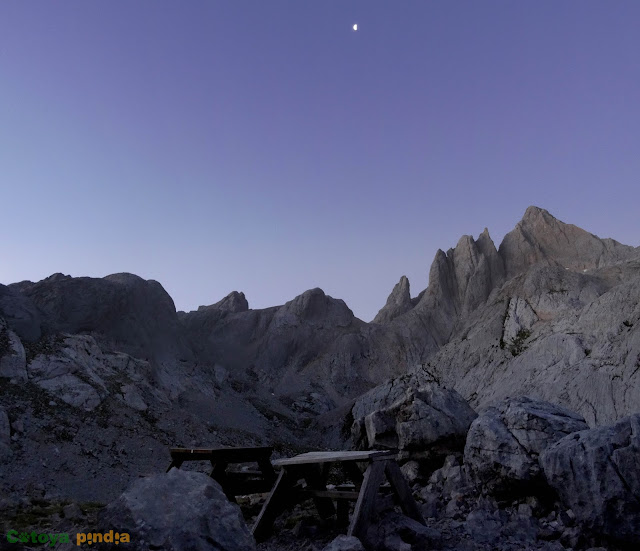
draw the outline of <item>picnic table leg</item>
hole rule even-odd
[[[385,471],[393,491],[396,496],[405,515],[422,524],[425,525],[424,519],[417,504],[414,499],[411,490],[406,481],[400,469],[395,461],[387,461],[386,467]]]
[[[183,462],[184,461],[178,460],[173,460],[168,468],[166,472],[168,473],[174,467],[179,469]]]
[[[313,490],[326,490],[326,481],[329,469],[315,465],[305,465],[303,475],[309,487]],[[326,497],[313,497],[314,501],[321,518],[327,519],[336,514],[336,509],[331,499]]]
[[[282,469],[278,475],[276,481],[259,514],[252,528],[252,533],[257,542],[264,541],[270,534],[275,518],[283,509],[286,504],[287,498],[292,486],[293,479],[286,471],[286,469]]]
[[[362,486],[356,503],[352,520],[347,535],[356,537],[362,540],[365,538],[369,524],[375,508],[375,503],[379,487],[383,479],[386,461],[381,460],[371,462],[368,467],[364,475]]]
[[[350,462],[343,462],[341,466],[345,475],[352,481],[357,489],[361,487],[363,480],[363,474],[356,462],[348,461]]]
[[[229,501],[236,503],[235,495],[233,493],[229,488],[228,483],[228,478],[226,474],[228,463],[224,462],[215,462],[211,460],[212,468],[213,466],[210,476],[212,478],[218,482],[222,488]]]
[[[263,459],[258,460],[258,465],[262,473],[263,479],[270,481],[275,481],[277,476],[271,462],[267,457]]]
[[[349,502],[345,499],[338,499],[336,504],[337,512],[337,524],[338,528],[343,528],[348,527],[349,523]]]

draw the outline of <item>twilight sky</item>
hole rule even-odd
[[[640,2],[617,0],[440,1],[418,0],[214,0],[113,2],[109,0],[62,0],[58,2],[0,1],[0,283],[37,280],[56,272],[99,277],[124,270],[162,283],[180,309],[188,310],[217,301],[233,290],[244,291],[252,309],[281,304],[313,286],[347,302],[357,316],[369,322],[403,273],[410,278],[413,296],[426,287],[429,267],[437,249],[453,248],[462,234],[478,235],[486,225],[497,245],[532,203],[595,234],[639,246],[640,186]]]

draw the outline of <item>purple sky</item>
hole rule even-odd
[[[531,203],[603,237],[637,246],[640,197],[640,1],[470,1],[387,0],[149,1],[65,0],[58,2],[0,1],[0,231],[2,235],[0,281],[38,280],[55,272],[99,277],[124,270],[162,283],[181,310],[215,302],[234,289],[244,291],[252,308],[281,304],[313,286],[346,301],[358,317],[370,321],[402,274],[409,276],[414,296],[427,285],[428,270],[437,249],[453,247],[463,233],[476,236],[487,226],[497,246]]]

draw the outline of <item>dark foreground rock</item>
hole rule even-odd
[[[464,462],[480,486],[489,493],[499,495],[537,493],[544,484],[538,457],[547,447],[569,434],[589,428],[581,416],[566,409],[547,402],[532,400],[526,397],[504,401],[486,410],[473,422],[468,434],[464,454]]]
[[[573,510],[579,522],[586,528],[616,540],[631,544],[640,544],[640,413],[626,418],[614,425],[583,431],[567,436],[545,451],[540,458],[548,482],[557,492],[565,504]]]
[[[359,539],[352,536],[341,535],[337,537],[322,550],[325,551],[365,551],[363,546]]]
[[[133,483],[120,497],[105,508],[98,517],[98,526],[105,532],[111,530],[129,533],[131,542],[126,549],[139,551],[153,549],[195,551],[247,551],[255,549],[255,542],[244,521],[238,506],[229,502],[218,484],[209,477],[201,473],[172,469],[169,473],[140,479]]]

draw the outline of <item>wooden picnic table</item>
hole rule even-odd
[[[330,451],[328,452],[311,452],[284,459],[274,461],[273,465],[281,468],[275,484],[254,524],[252,532],[257,541],[263,541],[270,534],[274,520],[284,510],[307,498],[313,498],[320,516],[325,519],[337,514],[338,521],[348,525],[348,534],[362,539],[365,535],[374,511],[379,490],[385,476],[404,513],[411,518],[423,524],[424,520],[407,483],[395,460],[396,453],[392,451]],[[336,489],[327,489],[327,479],[331,466],[338,466],[346,477],[353,481],[352,490],[339,485]],[[349,501],[355,501],[355,507],[350,523],[348,522]],[[306,482],[305,488],[297,483],[301,480]],[[358,464],[364,464],[364,474]],[[337,501],[337,512],[333,501]]]
[[[228,499],[235,502],[235,496],[255,493],[270,492],[277,477],[270,460],[272,452],[272,447],[244,447],[238,448],[225,447],[221,448],[170,448],[171,462],[166,472],[174,468],[179,468],[186,461],[209,461],[212,468],[210,475],[220,484]],[[253,470],[228,471],[228,465],[240,463],[257,463],[259,469]]]

